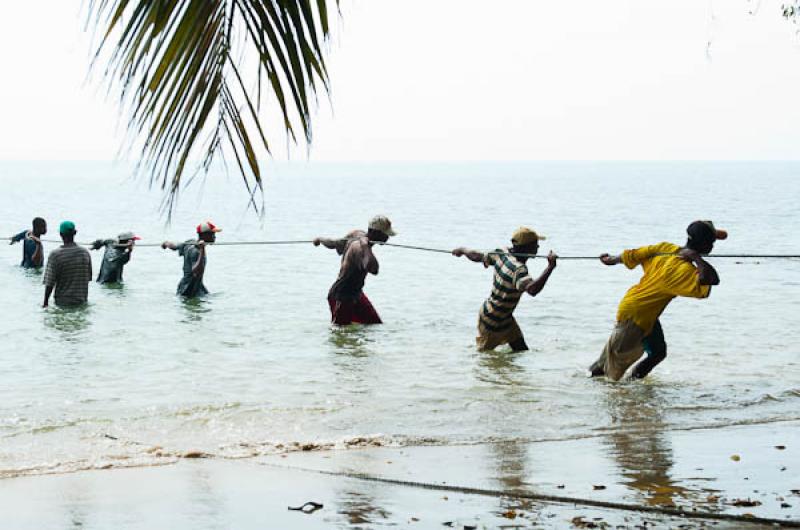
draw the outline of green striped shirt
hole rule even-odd
[[[524,291],[530,286],[533,281],[525,265],[516,258],[506,254],[492,254],[486,253],[483,263],[485,267],[494,267],[493,283],[490,295],[481,307],[480,316],[480,323],[490,331],[502,331],[511,325],[513,312],[517,305]],[[497,252],[511,252],[507,248],[495,250]]]

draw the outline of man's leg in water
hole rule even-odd
[[[525,351],[529,350],[529,349],[523,337],[521,337],[509,343],[509,345],[514,352]]]
[[[652,332],[643,339],[643,344],[646,355],[634,368],[631,377],[634,379],[640,379],[646,377],[658,364],[664,360],[667,354],[667,346],[665,342],[663,330],[658,319],[655,323]]]

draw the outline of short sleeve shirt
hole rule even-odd
[[[46,286],[54,288],[54,299],[56,304],[60,306],[76,306],[87,302],[88,296],[88,285],[92,278],[92,268],[91,257],[88,250],[75,244],[59,247],[50,253],[44,275],[43,282]]]
[[[203,276],[196,277],[193,273],[193,268],[200,256],[200,252],[196,246],[197,240],[188,240],[178,245],[177,246],[178,255],[183,257],[183,276],[179,283],[176,294],[187,297],[197,297],[209,294],[203,283]],[[207,258],[203,257],[205,266]]]
[[[651,331],[656,321],[672,299],[678,296],[697,298],[707,298],[710,293],[710,286],[701,284],[695,266],[674,254],[680,250],[680,246],[667,242],[624,251],[621,257],[623,263],[631,270],[640,264],[645,272],[639,283],[629,289],[620,303],[617,314],[617,321],[631,320],[647,334]]]
[[[479,317],[481,325],[491,331],[503,331],[513,324],[513,313],[523,293],[534,281],[530,275],[525,264],[509,254],[510,250],[506,247],[486,254],[483,262],[485,267],[492,267],[494,271],[491,293],[482,306]]]

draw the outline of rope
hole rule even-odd
[[[215,242],[212,246],[253,246],[310,244],[314,240],[268,240],[266,241],[231,241]],[[714,254],[707,256],[711,258],[734,259],[800,259],[800,254]],[[415,250],[435,253],[452,254],[452,250],[438,248],[382,242],[373,242],[379,245],[411,250]],[[547,256],[535,254],[491,251],[486,253],[492,255],[508,255],[525,258],[542,258]],[[567,256],[558,256],[558,260],[597,260],[599,256]],[[137,243],[134,248],[153,247],[161,247],[161,243]],[[41,239],[42,242],[59,244],[63,241],[51,239]],[[92,243],[81,243],[82,246],[91,246]],[[13,238],[1,238],[6,242]],[[663,255],[674,255],[672,254],[659,254]]]
[[[783,527],[800,528],[800,521],[721,513],[708,512],[688,511],[678,508],[632,504],[583,498],[515,491],[508,491],[474,487],[440,484],[394,479],[361,473],[331,471],[263,463],[263,465],[279,468],[309,472],[326,475],[407,487],[501,498],[506,497],[564,504],[571,504],[626,511],[652,513],[690,519],[700,519],[726,521],[734,521],[742,523],[765,524]]]

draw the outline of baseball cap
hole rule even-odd
[[[77,231],[76,230],[75,224],[71,221],[62,221],[60,224],[59,229],[59,233],[62,234],[73,232]]]
[[[538,234],[533,230],[527,227],[519,227],[513,234],[511,240],[514,245],[524,246],[532,243],[535,241],[545,240],[546,237]]]
[[[391,222],[386,216],[381,215],[377,215],[370,220],[368,227],[369,229],[373,229],[381,232],[388,236],[395,236],[396,232],[392,229]]]
[[[141,238],[130,231],[125,231],[127,232],[123,232],[118,235],[118,240],[120,241],[133,240],[140,240]]]
[[[687,228],[686,232],[690,240],[697,241],[707,241],[712,242],[716,240],[724,240],[729,236],[725,230],[717,229],[711,220],[699,220],[691,223]]]
[[[196,230],[198,234],[209,232],[217,233],[222,231],[222,229],[217,227],[210,221],[205,221],[197,226]]]

